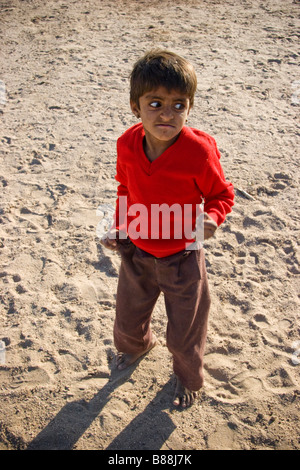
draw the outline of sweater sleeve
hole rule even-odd
[[[220,153],[214,141],[210,147],[205,149],[206,159],[203,169],[195,180],[205,200],[204,205],[204,210],[219,226],[225,219],[227,213],[231,212],[231,209],[234,204],[234,189],[232,183],[226,181],[220,161]]]
[[[119,183],[117,190],[116,209],[114,217],[114,223],[113,227],[121,230],[126,231],[126,224],[125,220],[127,212],[124,206],[125,206],[124,202],[120,203],[122,196],[124,199],[122,200],[126,202],[126,208],[127,210],[127,198],[128,194],[126,170],[122,164],[122,160],[120,157],[120,148],[121,146],[118,140],[117,145],[117,160],[115,180]]]

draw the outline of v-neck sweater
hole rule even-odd
[[[177,140],[157,158],[151,162],[145,154],[143,143],[145,135],[143,124],[139,123],[128,129],[117,141],[117,166],[116,179],[119,183],[117,194],[115,221],[116,228],[127,232],[135,245],[156,257],[162,257],[169,256],[186,248],[188,244],[194,241],[191,236],[187,236],[186,231],[181,230],[183,236],[179,236],[174,228],[176,223],[185,224],[184,220],[176,221],[176,213],[170,210],[170,219],[174,225],[170,230],[170,235],[166,238],[160,227],[151,231],[152,215],[152,209],[160,207],[164,204],[171,209],[174,204],[182,209],[182,219],[191,218],[187,225],[194,229],[198,207],[204,201],[204,211],[220,225],[230,211],[234,203],[234,191],[233,186],[230,182],[226,181],[220,161],[220,154],[214,138],[208,134],[196,129],[184,126]],[[127,213],[124,219],[124,210],[120,210],[120,196],[126,197],[127,207]],[[129,228],[132,222],[139,236],[131,237]],[[145,210],[137,211],[142,206]]]

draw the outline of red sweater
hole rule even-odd
[[[204,197],[204,210],[220,225],[225,219],[226,214],[231,211],[234,199],[234,192],[232,184],[226,181],[220,162],[220,154],[217,148],[215,140],[209,135],[201,131],[187,127],[183,128],[176,142],[151,163],[144,153],[143,146],[144,130],[141,122],[127,130],[117,141],[117,170],[116,179],[119,183],[117,194],[116,227],[127,232],[135,245],[147,252],[157,257],[168,256],[184,249],[193,239],[187,235],[187,230],[183,229],[185,223],[194,230],[196,215],[196,206],[200,204]],[[157,218],[157,210],[163,203],[168,208],[167,213],[169,217],[169,227],[162,227],[162,221],[157,228],[155,223],[161,219]],[[127,214],[124,220],[124,206],[125,196],[127,203]]]

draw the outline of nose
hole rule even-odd
[[[161,111],[160,116],[163,120],[168,121],[172,119],[173,119],[174,115],[173,111],[171,106],[164,106]]]

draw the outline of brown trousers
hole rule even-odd
[[[207,328],[210,300],[203,249],[199,250],[184,251],[164,258],[157,258],[136,247],[133,243],[127,240],[120,244],[121,263],[117,293],[116,314],[114,329],[114,339],[117,350],[124,353],[133,354],[145,351],[151,343],[152,333],[150,325],[151,315],[160,292],[163,292],[168,320],[166,337],[167,346],[173,357],[173,370],[183,385],[189,389],[195,391],[199,390],[203,384],[203,358],[207,332]]]

